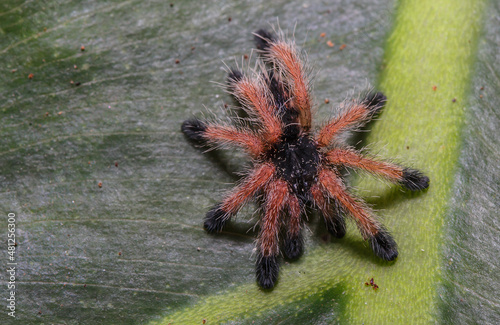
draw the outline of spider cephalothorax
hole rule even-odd
[[[339,172],[339,168],[347,167],[361,169],[381,176],[411,190],[420,190],[428,187],[429,179],[418,171],[368,157],[341,142],[340,133],[362,127],[381,109],[387,98],[381,93],[371,93],[364,98],[347,102],[341,112],[315,134],[311,134],[311,94],[305,71],[293,42],[275,36],[264,30],[260,30],[254,34],[257,45],[266,68],[256,71],[249,77],[234,69],[229,72],[228,88],[253,121],[257,121],[256,128],[238,127],[193,119],[185,121],[181,129],[188,138],[204,145],[231,144],[243,147],[253,159],[255,166],[235,189],[220,203],[214,206],[205,217],[204,227],[209,232],[220,232],[225,224],[244,204],[257,195],[262,194],[263,215],[260,221],[260,232],[257,243],[256,275],[259,285],[264,288],[273,288],[278,276],[279,237],[280,229],[285,228],[284,253],[290,259],[298,258],[303,251],[302,226],[305,206],[317,207],[324,218],[329,232],[340,239],[346,233],[344,215],[352,217],[356,222],[364,239],[368,241],[375,254],[385,260],[393,260],[398,256],[396,243],[382,225],[375,220],[369,208],[360,200],[349,193]]]

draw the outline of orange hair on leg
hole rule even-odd
[[[265,187],[265,186],[273,176],[275,172],[275,167],[269,163],[263,163],[255,168],[222,202],[214,206],[207,214],[205,218],[204,227],[208,232],[214,232],[221,231],[226,222],[246,203],[259,191]]]
[[[288,200],[289,191],[287,182],[280,179],[276,179],[268,184],[266,191],[265,214],[263,220],[262,219],[261,232],[259,238],[259,247],[260,251],[263,256],[278,255],[279,253],[278,236],[280,225],[280,216]]]
[[[256,272],[257,280],[262,288],[267,289],[272,288],[277,280],[279,271],[278,254],[279,256],[279,240],[278,235],[280,226],[281,216],[288,200],[289,192],[287,182],[280,179],[276,179],[268,184],[265,191],[266,199],[264,216],[261,222],[260,232],[257,245],[258,253],[256,264]]]
[[[289,232],[292,236],[296,236],[300,233],[301,229],[301,209],[300,204],[296,196],[290,195],[287,201],[289,215],[289,219],[288,228]]]
[[[222,203],[221,208],[229,214],[234,214],[260,190],[264,188],[267,183],[275,173],[275,167],[269,163],[264,163],[261,165],[256,167],[233,191]]]
[[[293,106],[299,110],[299,120],[300,124],[305,131],[309,131],[311,127],[311,98],[310,91],[304,67],[297,53],[294,43],[281,40],[270,41],[266,54],[267,59],[276,64],[280,70],[285,76],[284,80],[287,80],[289,88],[293,97]]]
[[[427,188],[429,185],[429,178],[425,176],[417,170],[402,167],[392,163],[382,161],[378,161],[364,156],[358,152],[352,149],[346,149],[336,148],[326,153],[325,156],[328,162],[335,165],[345,166],[349,167],[362,169],[371,173],[379,175],[393,182],[398,183],[411,190],[421,190]]]
[[[371,112],[366,105],[359,103],[352,105],[340,115],[331,121],[326,125],[322,128],[317,138],[318,146],[323,147],[328,146],[336,135],[339,135],[340,132],[359,126],[359,124],[367,120],[371,116]]]
[[[247,150],[251,155],[255,158],[262,154],[264,147],[263,141],[255,134],[251,131],[247,130],[239,130],[234,127],[230,126],[226,126],[213,124],[208,124],[202,135],[205,140],[212,143],[231,144],[235,144],[240,146]]]
[[[359,202],[347,193],[345,186],[340,178],[332,171],[325,169],[321,169],[319,172],[319,182],[325,191],[331,198],[336,199],[339,203],[349,214],[356,222],[364,239],[366,239],[370,236],[376,235],[380,228],[380,226],[370,215],[366,207],[365,207]]]
[[[386,178],[394,182],[402,181],[403,175],[403,168],[394,164],[386,162],[374,160],[366,157],[352,149],[344,149],[336,148],[326,153],[325,156],[330,164],[339,165],[362,169],[371,173],[377,174]]]
[[[341,238],[345,236],[346,231],[346,227],[344,219],[341,214],[340,207],[338,207],[336,202],[331,203],[330,200],[336,200],[329,197],[328,193],[324,193],[320,188],[319,184],[316,184],[311,187],[311,193],[315,204],[319,209],[325,220],[325,223],[329,232],[337,238]]]
[[[371,119],[382,108],[387,98],[381,93],[372,93],[362,100],[357,100],[350,103],[346,103],[345,106],[339,115],[322,128],[316,139],[319,147],[327,147],[332,141],[332,140],[342,132],[354,129],[362,126]]]
[[[272,100],[270,96],[269,91],[263,80],[259,80],[263,77],[258,77],[258,80],[252,80],[247,77],[242,76],[241,78],[232,80],[232,85],[231,83],[232,94],[246,107],[247,107],[256,114],[261,121],[264,127],[263,132],[264,139],[269,143],[276,143],[281,135],[282,131],[282,127],[281,122],[277,116],[275,109],[272,105]]]
[[[301,232],[302,224],[302,220],[301,216],[302,210],[299,201],[295,195],[289,195],[287,202],[289,216],[288,220],[286,236],[284,244],[285,248],[285,254],[288,258],[293,259],[298,258],[302,254],[303,248],[303,240]]]
[[[367,207],[347,193],[346,189],[341,179],[332,171],[323,168],[319,172],[319,182],[325,191],[331,197],[337,200],[343,208],[356,222],[364,239],[369,240],[371,248],[376,255],[385,260],[390,261],[394,260],[398,255],[396,243],[387,231],[375,220],[371,216]]]

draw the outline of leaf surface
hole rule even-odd
[[[199,323],[300,323],[425,323],[437,321],[497,323],[499,311],[494,292],[498,292],[498,246],[496,241],[498,202],[498,89],[499,6],[495,2],[403,1],[397,4],[380,1],[341,1],[336,3],[283,1],[243,4],[235,2],[78,1],[3,1],[0,5],[0,114],[2,121],[0,149],[0,183],[1,229],[7,230],[7,213],[15,212],[17,233],[16,322],[27,323],[130,324],[151,322],[184,324]],[[189,144],[180,132],[180,123],[189,117],[215,114],[225,120],[228,115],[222,104],[234,105],[231,98],[212,82],[225,82],[224,63],[254,66],[251,32],[278,21],[281,28],[294,35],[300,47],[306,50],[313,75],[316,128],[333,115],[334,108],[355,88],[357,92],[372,83],[388,94],[389,103],[379,120],[371,124],[372,133],[359,139],[373,151],[429,173],[432,182],[429,191],[412,195],[364,176],[350,178],[358,194],[370,202],[398,242],[401,254],[396,263],[383,263],[377,260],[352,226],[343,240],[330,240],[324,227],[313,215],[306,238],[306,254],[297,262],[283,263],[278,286],[270,293],[260,291],[255,283],[253,265],[255,205],[245,207],[223,235],[209,236],[202,229],[203,214],[236,182],[251,162],[238,150],[205,153]],[[380,288],[376,291],[363,284],[373,277]],[[1,287],[7,287],[8,274],[0,271]],[[2,311],[0,323],[10,323],[12,318]],[[7,262],[7,249],[1,250],[2,264]]]

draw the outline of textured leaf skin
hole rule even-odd
[[[257,323],[309,320],[316,323],[446,322],[469,323],[475,319],[494,324],[499,311],[494,298],[498,288],[498,246],[492,246],[498,202],[497,160],[498,98],[498,8],[497,3],[436,1],[401,1],[396,8],[384,1],[341,1],[337,3],[280,1],[243,4],[228,2],[186,2],[112,1],[68,1],[1,2],[0,9],[0,113],[2,123],[0,149],[0,213],[16,212],[18,219],[17,323],[133,324],[154,321],[166,323],[200,322]],[[312,216],[305,255],[298,261],[283,265],[278,287],[270,294],[259,291],[254,281],[252,253],[254,237],[252,215],[255,205],[245,209],[227,231],[218,236],[207,235],[202,228],[203,215],[236,180],[248,163],[242,153],[229,151],[205,154],[188,144],[180,132],[180,122],[209,108],[222,117],[221,105],[233,101],[210,81],[224,82],[221,60],[231,63],[250,53],[252,42],[250,32],[276,21],[279,16],[281,27],[294,32],[300,46],[308,51],[308,60],[314,68],[314,93],[317,99],[316,122],[332,116],[332,107],[345,98],[354,85],[361,91],[367,80],[387,93],[390,101],[380,119],[369,126],[374,131],[362,141],[376,152],[424,170],[431,176],[431,190],[414,196],[365,178],[352,180],[359,193],[374,205],[402,248],[397,263],[385,264],[376,259],[351,226],[345,239],[322,241],[327,230]],[[488,7],[485,36],[478,36],[486,3]],[[380,288],[376,291],[363,284],[373,276]],[[4,312],[0,312],[0,324],[14,323]],[[406,63],[430,60],[409,71]],[[0,272],[0,285],[6,288],[6,272]],[[479,38],[479,61],[473,62]],[[2,264],[8,259],[4,248],[0,254]],[[7,229],[6,218],[1,218],[0,229]],[[406,35],[413,30],[420,31],[420,35]],[[478,84],[485,84],[484,92],[478,91]]]
[[[500,275],[497,271],[500,267],[500,246],[498,240],[498,225],[500,206],[500,138],[500,119],[498,111],[500,104],[500,57],[497,49],[500,47],[500,36],[498,32],[500,25],[500,2],[490,1],[484,20],[485,26],[478,45],[478,52],[472,80],[468,88],[468,109],[465,113],[466,122],[463,129],[461,150],[455,180],[454,188],[446,225],[443,275],[444,279],[440,297],[440,317],[443,323],[458,324],[500,324],[500,306],[498,302],[498,292],[500,292]]]

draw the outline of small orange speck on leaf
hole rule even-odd
[[[365,282],[366,287],[367,286],[370,286],[374,289],[372,290],[376,290],[380,287],[374,282],[374,278],[371,278],[368,284],[368,282]]]
[[[334,45],[334,43],[333,42],[329,40],[328,42],[327,40],[327,44],[329,47],[333,47]]]

